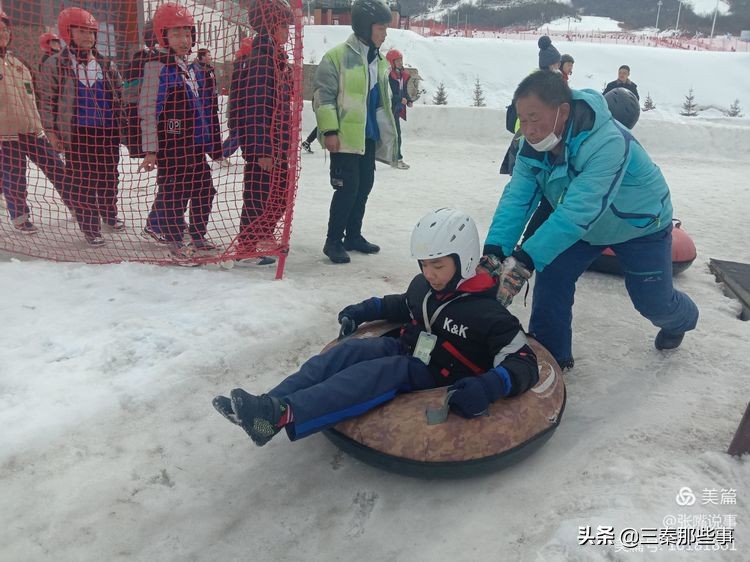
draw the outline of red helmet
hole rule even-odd
[[[194,19],[190,11],[185,7],[176,3],[169,2],[159,6],[153,17],[153,22],[154,34],[159,44],[163,47],[167,47],[166,33],[167,29],[187,27],[192,28],[193,42],[195,45],[196,39],[196,32]]]
[[[71,43],[71,28],[76,27],[97,32],[99,27],[97,21],[91,13],[81,8],[75,7],[71,7],[61,11],[58,17],[58,29],[61,37],[67,45]]]
[[[286,0],[250,0],[248,12],[249,22],[252,28],[257,31],[271,32],[281,25],[291,25],[293,22],[293,12],[289,2]]]
[[[251,54],[253,45],[253,37],[246,37],[241,40],[239,49],[237,52],[236,56],[239,57],[247,56]]]
[[[41,34],[39,38],[39,45],[41,50],[47,54],[52,54],[51,41],[60,41],[60,37],[56,34],[51,32],[46,32]]]
[[[399,59],[403,59],[403,56],[401,52],[395,49],[392,49],[387,52],[386,57],[387,61],[393,66],[395,60]]]

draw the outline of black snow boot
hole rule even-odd
[[[345,238],[343,245],[346,250],[359,252],[367,254],[371,254],[378,253],[381,248],[377,245],[369,242],[361,235],[350,238]]]
[[[340,240],[335,240],[327,239],[322,252],[334,263],[341,264],[350,262],[350,258],[344,246]]]
[[[684,337],[684,332],[678,333],[669,333],[662,329],[661,329],[657,335],[654,344],[657,350],[666,350],[675,349],[680,346]]]
[[[266,395],[256,396],[250,394],[241,389],[235,389],[230,392],[231,399],[223,396],[214,397],[213,404],[215,409],[231,422],[243,428],[257,446],[263,446],[275,436],[281,429],[279,422],[290,407],[277,399]]]

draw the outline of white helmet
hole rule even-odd
[[[442,208],[424,215],[413,229],[411,240],[411,255],[416,260],[433,259],[456,254],[459,260],[459,271],[462,279],[473,277],[480,258],[480,244],[478,232],[475,222],[470,216],[459,210],[447,208]]]

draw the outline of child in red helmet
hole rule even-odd
[[[292,10],[287,0],[252,0],[248,12],[250,25],[257,31],[246,70],[240,78],[230,118],[235,125],[245,161],[243,200],[237,244],[239,254],[257,254],[259,250],[276,246],[276,224],[287,209],[287,198],[292,107],[292,73],[284,46],[289,38],[289,27],[293,20]],[[271,264],[274,260],[270,257],[238,259],[238,265]]]
[[[45,32],[39,36],[39,46],[43,53],[42,57],[39,64],[39,68],[41,71],[41,67],[46,60],[48,58],[52,55],[61,51],[61,45],[60,38],[57,34],[50,32]]]
[[[66,172],[71,185],[70,202],[81,230],[90,246],[98,246],[106,244],[101,234],[103,227],[110,232],[122,231],[126,225],[118,216],[117,202],[119,175],[119,118],[121,110],[121,78],[114,64],[98,53],[96,46],[98,23],[92,14],[80,8],[66,8],[60,12],[58,19],[59,34],[68,46],[60,52],[52,55],[43,63],[40,75],[41,115],[46,132],[53,146],[66,155]]]
[[[0,175],[2,179],[2,190],[11,221],[17,232],[33,235],[38,230],[31,220],[31,210],[27,202],[27,158],[34,162],[51,181],[56,189],[63,195],[65,191],[64,182],[64,164],[43,135],[43,129],[35,98],[31,71],[8,50],[12,35],[11,21],[4,12],[0,9],[0,101]]]
[[[193,16],[186,7],[173,3],[164,3],[156,10],[153,20],[155,37],[160,46],[158,57],[145,63],[143,80],[139,100],[139,114],[141,122],[143,151],[147,153],[138,169],[148,172],[156,170],[158,191],[143,233],[169,245],[170,254],[179,262],[191,259],[196,251],[209,251],[217,249],[206,237],[215,191],[212,182],[211,173],[205,154],[216,154],[220,149],[217,120],[206,111],[210,104],[204,103],[204,92],[200,86],[193,68],[188,64],[187,57],[194,45],[196,32]],[[189,242],[184,240],[185,216],[188,205],[190,209]]]
[[[401,150],[402,144],[402,136],[400,122],[401,118],[406,121],[406,108],[412,106],[413,102],[407,91],[407,85],[411,75],[403,68],[403,56],[401,52],[395,49],[391,49],[386,55],[386,58],[392,67],[389,76],[389,81],[392,92],[391,102],[398,138],[398,159],[394,166],[399,169],[409,169],[409,165],[404,163]]]
[[[239,147],[239,140],[237,136],[236,115],[234,108],[240,95],[239,86],[242,80],[243,73],[246,72],[249,64],[249,58],[252,51],[253,41],[253,37],[245,37],[240,41],[240,46],[235,55],[235,59],[233,63],[228,102],[228,121],[229,135],[224,141],[222,145],[222,155],[226,162],[229,163],[229,158],[236,152]]]

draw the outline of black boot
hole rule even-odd
[[[302,148],[306,151],[305,152],[312,154],[314,152],[313,151],[309,142],[305,140],[301,144]]]
[[[669,333],[662,329],[661,329],[657,335],[654,344],[657,350],[666,350],[675,349],[680,346],[684,336],[684,332],[680,333]]]
[[[380,247],[367,241],[362,235],[350,238],[345,238],[343,246],[346,250],[352,251],[356,251],[367,254],[372,254],[380,252]]]
[[[327,239],[322,252],[334,263],[342,264],[342,263],[350,263],[350,258],[344,246],[340,240],[335,240]]]
[[[231,398],[220,396],[214,397],[213,404],[215,409],[231,422],[243,428],[257,446],[263,446],[275,436],[281,429],[278,425],[282,417],[286,412],[289,406],[277,399],[266,395],[256,396],[250,394],[241,389],[233,389],[230,394]]]

